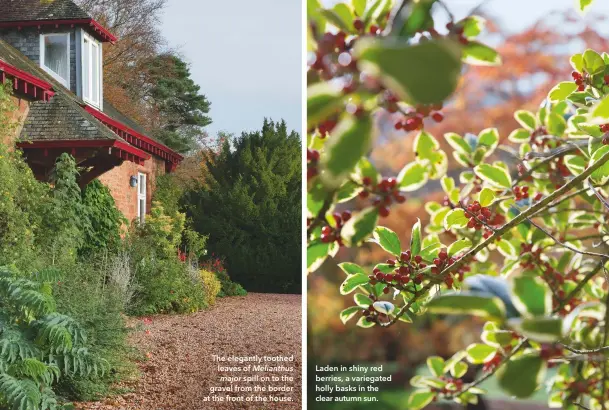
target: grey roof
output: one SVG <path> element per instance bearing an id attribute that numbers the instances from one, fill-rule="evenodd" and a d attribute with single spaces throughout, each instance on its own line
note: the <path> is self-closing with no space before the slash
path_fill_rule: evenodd
<path id="1" fill-rule="evenodd" d="M 148 136 L 148 131 L 134 120 L 124 114 L 106 100 L 104 100 L 103 107 L 103 112 L 107 115 L 131 128 L 133 130 L 139 133 L 147 136 L 152 139 L 155 139 Z"/>
<path id="2" fill-rule="evenodd" d="M 86 111 L 83 107 L 85 105 L 84 101 L 57 81 L 19 51 L 0 38 L 0 60 L 51 84 L 56 95 L 47 102 L 38 101 L 31 104 L 20 138 L 25 141 L 76 140 L 94 140 L 107 139 L 127 142 L 109 129 L 109 128 Z M 154 140 L 141 125 L 125 115 L 108 102 L 104 100 L 104 110 L 105 114 Z M 1 4 L 11 0 L 0 0 Z"/>
<path id="3" fill-rule="evenodd" d="M 123 140 L 90 114 L 82 107 L 83 101 L 70 91 L 64 87 L 19 51 L 0 39 L 0 60 L 5 62 L 27 73 L 50 83 L 55 91 L 55 96 L 48 102 L 37 101 L 31 104 L 21 133 L 20 138 L 27 141 L 42 140 L 81 140 L 88 139 Z"/>
<path id="4" fill-rule="evenodd" d="M 0 0 L 0 22 L 30 21 L 53 20 L 61 20 L 84 19 L 91 17 L 79 7 L 72 0 Z"/>
<path id="5" fill-rule="evenodd" d="M 26 141 L 86 140 L 123 140 L 101 123 L 63 93 L 59 91 L 49 102 L 39 101 L 32 103 L 19 138 Z"/>

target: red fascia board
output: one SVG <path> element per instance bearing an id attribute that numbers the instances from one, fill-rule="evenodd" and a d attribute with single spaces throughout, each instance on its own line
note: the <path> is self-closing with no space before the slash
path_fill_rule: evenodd
<path id="1" fill-rule="evenodd" d="M 52 91 L 52 85 L 49 83 L 43 80 L 17 68 L 3 61 L 0 61 L 0 70 L 4 71 L 7 74 L 18 78 L 42 89 L 46 91 Z"/>
<path id="2" fill-rule="evenodd" d="M 34 87 L 34 90 L 41 89 L 42 91 L 39 98 L 37 92 L 34 92 L 34 97 L 41 100 L 47 101 L 55 94 L 50 83 L 43 80 L 17 68 L 5 62 L 0 60 L 0 82 L 4 81 L 2 74 L 10 76 Z M 18 84 L 14 84 L 16 89 Z M 25 91 L 27 95 L 27 89 Z"/>
<path id="3" fill-rule="evenodd" d="M 171 162 L 178 162 L 182 161 L 184 157 L 162 144 L 132 129 L 120 122 L 112 118 L 100 111 L 90 106 L 84 105 L 85 110 L 102 122 L 107 124 L 129 134 L 145 143 L 150 145 L 164 153 L 167 154 Z M 154 149 L 143 149 L 143 150 L 151 153 L 160 156 Z"/>
<path id="4" fill-rule="evenodd" d="M 22 149 L 45 149 L 62 148 L 102 148 L 106 147 L 119 149 L 143 160 L 147 160 L 151 158 L 151 155 L 143 151 L 138 149 L 127 143 L 117 140 L 55 140 L 51 141 L 26 141 L 17 143 L 17 146 Z"/>
<path id="5" fill-rule="evenodd" d="M 8 28 L 15 27 L 19 28 L 24 27 L 32 27 L 53 26 L 68 25 L 72 26 L 79 25 L 89 25 L 100 39 L 105 42 L 115 43 L 118 39 L 98 22 L 91 18 L 86 19 L 75 19 L 53 20 L 36 20 L 24 21 L 4 22 L 0 22 L 0 28 Z"/>

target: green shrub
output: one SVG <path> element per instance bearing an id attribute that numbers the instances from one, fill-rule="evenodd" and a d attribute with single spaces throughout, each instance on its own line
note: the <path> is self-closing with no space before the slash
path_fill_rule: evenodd
<path id="1" fill-rule="evenodd" d="M 238 283 L 233 282 L 227 272 L 222 259 L 215 257 L 200 264 L 201 269 L 213 272 L 220 281 L 221 285 L 221 289 L 218 295 L 219 297 L 236 296 L 245 296 L 248 292 Z"/>
<path id="2" fill-rule="evenodd" d="M 162 206 L 155 202 L 144 225 L 135 224 L 132 228 L 126 243 L 126 251 L 130 256 L 135 285 L 135 291 L 132 303 L 128 310 L 131 315 L 144 315 L 156 313 L 178 313 L 193 312 L 206 307 L 204 288 L 198 271 L 190 269 L 185 257 L 183 262 L 178 257 L 179 249 L 184 231 L 184 214 L 179 214 L 172 216 L 166 215 Z"/>
<path id="3" fill-rule="evenodd" d="M 215 304 L 216 298 L 222 290 L 222 284 L 219 278 L 212 272 L 205 270 L 201 270 L 200 273 L 205 293 L 205 300 L 207 305 L 211 306 Z"/>
<path id="4" fill-rule="evenodd" d="M 56 312 L 56 302 L 51 291 L 50 280 L 55 280 L 55 276 L 50 272 L 43 272 L 34 280 L 21 278 L 15 273 L 6 268 L 0 268 L 0 321 L 2 328 L 0 335 L 0 405 L 18 409 L 61 408 L 54 389 L 55 384 L 64 377 L 87 377 L 92 374 L 101 376 L 108 371 L 108 363 L 90 351 L 86 332 L 79 322 L 72 317 Z"/>
<path id="5" fill-rule="evenodd" d="M 167 260 L 155 259 L 142 259 L 136 268 L 135 274 L 138 287 L 133 303 L 128 312 L 137 316 L 161 313 L 191 313 L 207 307 L 205 300 L 205 292 L 200 278 L 194 278 L 189 275 L 186 265 L 176 258 Z"/>
<path id="6" fill-rule="evenodd" d="M 110 371 L 102 375 L 92 375 L 88 377 L 69 377 L 61 379 L 58 388 L 63 395 L 80 401 L 97 400 L 112 393 L 112 387 L 116 382 L 132 377 L 137 370 L 131 360 L 135 354 L 135 350 L 128 345 L 127 337 L 129 332 L 125 322 L 123 299 L 120 290 L 111 282 L 106 280 L 108 269 L 108 258 L 90 256 L 87 260 L 63 268 L 53 289 L 58 308 L 78 320 L 88 335 L 90 351 L 107 361 Z"/>
<path id="7" fill-rule="evenodd" d="M 248 293 L 240 284 L 232 281 L 227 273 L 223 272 L 217 272 L 216 275 L 220 281 L 222 286 L 221 291 L 218 296 L 222 297 L 233 296 L 244 296 Z"/>
<path id="8" fill-rule="evenodd" d="M 196 231 L 209 235 L 209 250 L 227 258 L 228 269 L 234 279 L 252 290 L 266 292 L 301 293 L 301 168 L 301 140 L 296 132 L 288 132 L 285 122 L 275 123 L 265 120 L 261 131 L 245 133 L 229 142 L 225 142 L 220 153 L 210 150 L 206 154 L 202 165 L 204 181 L 195 184 L 186 191 L 181 202 Z"/>
<path id="9" fill-rule="evenodd" d="M 84 231 L 84 240 L 79 250 L 80 255 L 84 255 L 99 251 L 101 249 L 115 249 L 120 243 L 120 239 L 121 227 L 127 222 L 120 211 L 116 208 L 115 202 L 108 188 L 102 184 L 99 180 L 95 180 L 88 184 L 82 194 L 85 216 L 89 222 L 86 227 L 91 228 Z"/>
<path id="10" fill-rule="evenodd" d="M 36 244 L 38 235 L 41 229 L 43 210 L 50 200 L 49 194 L 49 185 L 36 181 L 31 170 L 23 160 L 19 152 L 9 152 L 7 146 L 0 143 L 0 265 L 15 265 L 20 268 L 28 270 L 37 268 L 36 263 L 37 259 Z"/>

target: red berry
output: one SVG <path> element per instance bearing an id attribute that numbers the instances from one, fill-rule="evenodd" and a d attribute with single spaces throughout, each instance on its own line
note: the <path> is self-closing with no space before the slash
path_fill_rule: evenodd
<path id="1" fill-rule="evenodd" d="M 394 197 L 397 203 L 404 203 L 406 201 L 406 197 L 403 195 L 395 192 Z"/>
<path id="2" fill-rule="evenodd" d="M 360 31 L 364 29 L 364 24 L 362 20 L 358 18 L 356 18 L 353 22 L 353 24 L 354 28 L 358 31 Z"/>
<path id="3" fill-rule="evenodd" d="M 371 178 L 366 176 L 362 178 L 362 183 L 365 185 L 370 185 L 372 183 L 372 179 Z"/>
<path id="4" fill-rule="evenodd" d="M 364 199 L 365 199 L 369 196 L 369 192 L 364 190 L 365 191 L 362 191 L 358 194 L 359 198 Z"/>
<path id="5" fill-rule="evenodd" d="M 417 264 L 420 264 L 422 261 L 422 257 L 420 255 L 416 255 L 414 259 Z"/>
<path id="6" fill-rule="evenodd" d="M 390 289 L 389 287 L 385 287 L 383 290 L 384 295 L 385 294 L 388 294 L 390 290 Z"/>
<path id="7" fill-rule="evenodd" d="M 388 207 L 382 206 L 379 209 L 379 213 L 381 217 L 387 217 L 390 213 L 390 211 Z"/>
<path id="8" fill-rule="evenodd" d="M 609 84 L 609 75 L 606 75 L 605 74 L 604 79 L 605 84 Z"/>
<path id="9" fill-rule="evenodd" d="M 346 222 L 350 219 L 352 215 L 351 211 L 347 210 L 345 211 L 343 211 L 341 215 L 344 222 Z"/>
<path id="10" fill-rule="evenodd" d="M 448 255 L 446 249 L 445 251 L 444 249 L 440 251 L 438 255 L 439 259 L 443 261 L 447 259 Z"/>
<path id="11" fill-rule="evenodd" d="M 444 118 L 443 114 L 439 112 L 436 112 L 432 114 L 432 119 L 437 122 L 442 122 Z"/>

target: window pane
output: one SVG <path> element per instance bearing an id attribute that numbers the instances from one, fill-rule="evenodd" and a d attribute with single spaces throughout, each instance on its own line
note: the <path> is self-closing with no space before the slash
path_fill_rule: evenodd
<path id="1" fill-rule="evenodd" d="M 146 207 L 145 199 L 140 199 L 140 213 L 139 218 L 140 216 L 140 222 L 143 223 L 145 222 L 145 205 Z"/>
<path id="2" fill-rule="evenodd" d="M 85 37 L 84 41 L 83 54 L 83 64 L 82 68 L 83 78 L 83 99 L 91 99 L 90 86 L 90 43 Z"/>
<path id="3" fill-rule="evenodd" d="M 145 194 L 146 190 L 146 179 L 145 175 L 141 174 L 140 175 L 140 180 L 138 185 L 140 194 Z"/>
<path id="4" fill-rule="evenodd" d="M 91 63 L 92 67 L 91 73 L 92 71 L 92 96 L 91 98 L 93 102 L 99 102 L 99 47 L 93 43 L 91 46 L 91 53 L 92 59 Z"/>
<path id="5" fill-rule="evenodd" d="M 44 37 L 44 65 L 60 77 L 66 81 L 68 80 L 69 72 L 69 66 L 68 43 L 69 39 L 68 35 L 48 35 Z"/>

